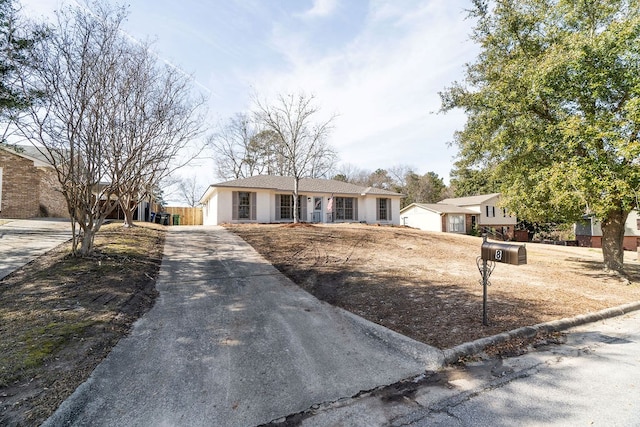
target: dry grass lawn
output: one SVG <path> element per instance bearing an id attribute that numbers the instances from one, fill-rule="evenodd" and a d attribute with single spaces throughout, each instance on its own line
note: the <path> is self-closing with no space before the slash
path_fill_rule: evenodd
<path id="1" fill-rule="evenodd" d="M 488 326 L 482 326 L 482 293 L 481 278 L 476 262 L 482 241 L 479 237 L 427 232 L 407 228 L 370 226 L 361 224 L 347 225 L 234 225 L 229 227 L 296 283 L 320 299 L 420 341 L 442 349 L 520 327 L 596 311 L 631 302 L 640 301 L 640 266 L 635 252 L 627 252 L 625 262 L 634 284 L 627 285 L 603 272 L 602 255 L 599 249 L 533 244 L 526 244 L 528 264 L 520 266 L 498 264 L 492 274 L 488 291 Z"/>
<path id="2" fill-rule="evenodd" d="M 95 241 L 96 253 L 92 257 L 80 259 L 70 257 L 70 243 L 64 244 L 46 254 L 0 281 L 0 426 L 39 425 L 84 381 L 122 336 L 127 334 L 133 322 L 152 307 L 156 297 L 155 280 L 161 262 L 164 240 L 164 228 L 152 224 L 125 230 L 120 223 L 102 227 Z"/>

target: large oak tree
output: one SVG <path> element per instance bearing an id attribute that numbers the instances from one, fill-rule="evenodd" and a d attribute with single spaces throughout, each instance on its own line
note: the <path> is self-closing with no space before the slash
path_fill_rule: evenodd
<path id="1" fill-rule="evenodd" d="M 623 242 L 625 222 L 630 211 L 636 207 L 640 181 L 640 8 L 638 0 L 475 0 L 470 16 L 477 21 L 471 38 L 482 47 L 476 62 L 467 65 L 465 80 L 455 83 L 441 94 L 444 111 L 462 107 L 468 118 L 464 129 L 456 133 L 455 142 L 459 148 L 459 166 L 482 169 L 489 165 L 494 180 L 500 183 L 505 205 L 523 219 L 543 222 L 549 219 L 573 221 L 586 214 L 594 215 L 602 223 L 604 264 L 608 270 L 623 273 Z"/>

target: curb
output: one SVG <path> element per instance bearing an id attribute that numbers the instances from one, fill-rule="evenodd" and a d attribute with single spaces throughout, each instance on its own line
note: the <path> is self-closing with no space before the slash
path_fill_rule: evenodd
<path id="1" fill-rule="evenodd" d="M 524 327 L 492 336 L 461 344 L 452 348 L 443 350 L 445 364 L 451 364 L 457 362 L 461 357 L 474 355 L 483 351 L 485 347 L 502 343 L 515 338 L 527 338 L 535 336 L 539 332 L 554 332 L 568 329 L 577 326 L 626 314 L 630 312 L 640 310 L 640 301 L 636 302 L 630 303 L 587 314 L 577 316 L 570 318 L 566 318 Z"/>
<path id="2" fill-rule="evenodd" d="M 415 340 L 381 325 L 375 323 L 341 308 L 336 307 L 341 315 L 348 319 L 351 323 L 357 326 L 364 334 L 382 342 L 390 348 L 396 349 L 407 358 L 414 360 L 422 364 L 425 370 L 438 370 L 443 367 L 445 363 L 442 350 Z"/>

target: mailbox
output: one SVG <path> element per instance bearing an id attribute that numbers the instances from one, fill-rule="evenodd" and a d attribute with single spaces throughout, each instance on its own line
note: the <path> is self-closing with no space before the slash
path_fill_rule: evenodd
<path id="1" fill-rule="evenodd" d="M 515 265 L 527 264 L 526 249 L 524 245 L 518 245 L 495 242 L 485 242 L 482 243 L 481 250 L 481 257 L 483 260 L 499 262 Z"/>

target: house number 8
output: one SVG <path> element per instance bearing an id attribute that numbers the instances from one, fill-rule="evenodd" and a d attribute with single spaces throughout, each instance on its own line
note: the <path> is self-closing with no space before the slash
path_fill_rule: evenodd
<path id="1" fill-rule="evenodd" d="M 495 259 L 499 261 L 502 260 L 502 254 L 503 256 L 502 250 L 496 250 L 495 257 Z"/>

